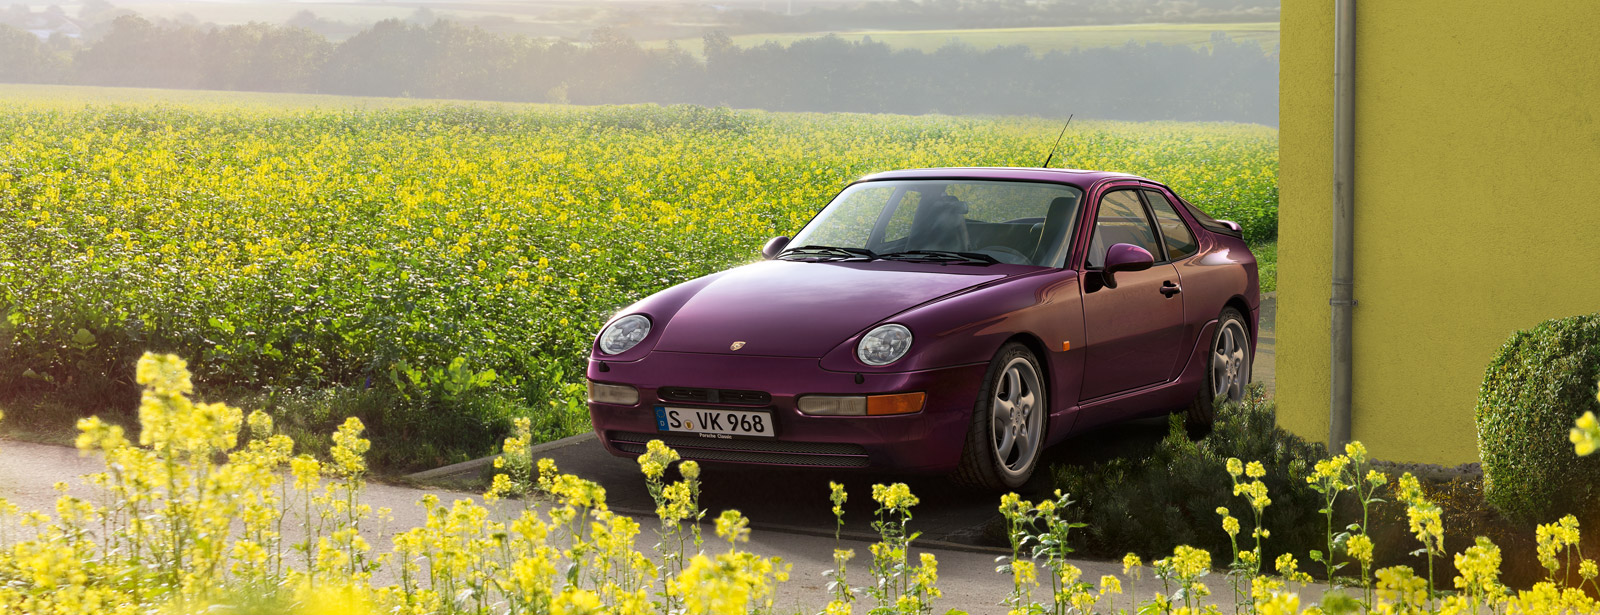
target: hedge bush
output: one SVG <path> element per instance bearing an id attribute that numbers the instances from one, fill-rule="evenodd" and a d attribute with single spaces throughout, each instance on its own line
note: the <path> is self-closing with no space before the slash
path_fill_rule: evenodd
<path id="1" fill-rule="evenodd" d="M 1511 519 L 1526 523 L 1552 520 L 1575 510 L 1595 497 L 1594 484 L 1600 480 L 1600 458 L 1578 458 L 1567 436 L 1576 418 L 1586 411 L 1600 412 L 1600 401 L 1596 400 L 1596 382 L 1600 375 L 1600 313 L 1547 321 L 1525 331 L 1518 331 L 1504 344 L 1486 370 L 1475 411 L 1487 501 Z"/>

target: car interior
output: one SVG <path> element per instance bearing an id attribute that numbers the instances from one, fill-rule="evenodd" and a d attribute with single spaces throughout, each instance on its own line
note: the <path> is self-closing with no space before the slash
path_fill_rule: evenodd
<path id="1" fill-rule="evenodd" d="M 940 195 L 926 200 L 918 205 L 903 249 L 974 252 L 988 255 L 1003 263 L 1059 266 L 1065 251 L 1065 234 L 1074 222 L 1078 200 L 1074 197 L 1056 197 L 1049 203 L 1044 217 L 1017 218 L 1000 222 L 988 222 L 966 218 L 971 206 L 955 196 Z"/>

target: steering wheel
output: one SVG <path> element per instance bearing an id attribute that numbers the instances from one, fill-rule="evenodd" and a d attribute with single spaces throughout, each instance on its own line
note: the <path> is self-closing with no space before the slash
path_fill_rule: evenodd
<path id="1" fill-rule="evenodd" d="M 1001 262 L 1011 264 L 1030 264 L 1031 258 L 1017 250 L 1003 245 L 990 245 L 976 251 L 987 254 L 994 257 Z"/>

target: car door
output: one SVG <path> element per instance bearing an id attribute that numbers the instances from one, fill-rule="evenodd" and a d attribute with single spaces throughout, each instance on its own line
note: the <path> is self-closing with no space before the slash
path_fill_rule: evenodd
<path id="1" fill-rule="evenodd" d="M 1111 189 L 1100 198 L 1084 267 L 1083 304 L 1087 348 L 1080 400 L 1089 400 L 1168 381 L 1182 349 L 1184 317 L 1183 299 L 1176 269 L 1169 261 L 1149 211 L 1135 186 Z M 1107 249 L 1118 243 L 1130 243 L 1149 251 L 1156 263 L 1145 271 L 1116 273 L 1114 289 L 1101 284 L 1101 269 Z"/>

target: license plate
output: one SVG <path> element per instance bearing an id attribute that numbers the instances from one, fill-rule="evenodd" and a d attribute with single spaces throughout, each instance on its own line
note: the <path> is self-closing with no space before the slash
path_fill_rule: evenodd
<path id="1" fill-rule="evenodd" d="M 774 431 L 769 411 L 761 411 L 691 408 L 657 406 L 654 408 L 659 432 L 691 433 L 710 438 L 730 438 L 734 436 L 761 437 L 774 437 Z"/>

